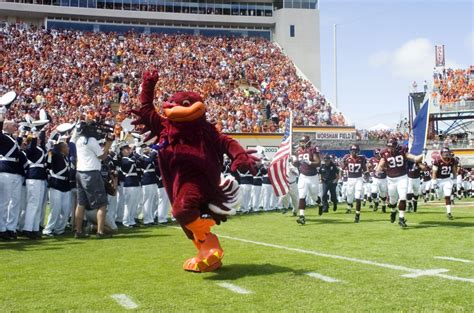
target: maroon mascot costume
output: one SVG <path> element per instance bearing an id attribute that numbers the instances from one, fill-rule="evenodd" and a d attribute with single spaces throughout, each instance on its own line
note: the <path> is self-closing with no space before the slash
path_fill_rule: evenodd
<path id="1" fill-rule="evenodd" d="M 158 153 L 159 165 L 162 175 L 164 186 L 172 204 L 172 213 L 188 237 L 192 240 L 198 251 L 198 255 L 185 261 L 183 268 L 188 271 L 201 272 L 206 272 L 214 270 L 222 266 L 223 250 L 216 235 L 210 232 L 212 226 L 226 220 L 226 216 L 236 212 L 231 208 L 238 200 L 238 183 L 234 180 L 226 180 L 222 183 L 220 176 L 224 154 L 228 155 L 232 161 L 231 169 L 245 171 L 249 170 L 255 174 L 255 158 L 247 151 L 242 148 L 239 143 L 229 137 L 219 133 L 214 126 L 205 119 L 205 106 L 200 95 L 193 92 L 179 92 L 170 97 L 167 102 L 163 104 L 163 116 L 159 113 L 153 104 L 155 86 L 158 80 L 157 71 L 144 72 L 140 95 L 141 109 L 132 112 L 139 117 L 133 122 L 144 126 L 144 132 L 149 132 L 148 139 L 156 136 L 160 148 Z"/>

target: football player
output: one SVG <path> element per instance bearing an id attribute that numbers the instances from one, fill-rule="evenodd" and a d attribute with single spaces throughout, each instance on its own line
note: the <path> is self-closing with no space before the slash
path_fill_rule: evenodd
<path id="1" fill-rule="evenodd" d="M 421 187 L 424 200 L 425 204 L 429 199 L 431 191 L 431 168 L 425 161 L 423 164 L 422 180 L 423 179 L 422 185 Z"/>
<path id="2" fill-rule="evenodd" d="M 358 145 L 355 144 L 350 146 L 350 154 L 344 156 L 343 161 L 343 169 L 347 170 L 348 174 L 347 189 L 346 187 L 348 209 L 346 213 L 350 213 L 353 206 L 353 202 L 355 198 L 356 204 L 356 210 L 354 223 L 358 223 L 360 220 L 360 216 L 361 204 L 363 188 L 363 179 L 362 177 L 365 172 L 367 172 L 367 164 L 365 156 L 359 154 L 360 150 Z"/>
<path id="3" fill-rule="evenodd" d="M 307 196 L 311 197 L 313 201 L 317 201 L 319 193 L 319 176 L 317 168 L 321 163 L 318 147 L 311 147 L 311 141 L 309 136 L 303 136 L 299 142 L 299 147 L 296 152 L 298 159 L 298 164 L 300 175 L 299 174 L 298 184 L 299 202 L 298 206 L 299 212 L 299 217 L 296 223 L 303 225 L 305 224 L 305 216 L 306 200 Z M 319 209 L 322 214 L 322 205 Z"/>
<path id="4" fill-rule="evenodd" d="M 409 212 L 414 211 L 412 212 L 417 212 L 417 202 L 420 194 L 421 180 L 420 182 L 422 168 L 424 168 L 423 164 L 419 164 L 409 161 L 408 170 L 408 189 L 407 191 L 408 209 Z"/>
<path id="5" fill-rule="evenodd" d="M 438 189 L 438 193 L 441 198 L 443 195 L 445 199 L 446 209 L 448 219 L 452 220 L 453 218 L 451 210 L 452 201 L 451 198 L 453 186 L 453 182 L 451 178 L 451 174 L 456 180 L 457 170 L 458 166 L 456 160 L 451 156 L 451 152 L 449 148 L 446 147 L 442 148 L 440 156 L 436 158 L 433 162 L 432 173 L 432 183 L 435 189 Z"/>
<path id="6" fill-rule="evenodd" d="M 340 168 L 340 172 L 342 173 L 340 180 L 341 180 L 341 185 L 340 198 L 339 203 L 346 202 L 347 196 L 347 186 L 348 176 L 348 172 L 347 170 L 343 170 L 343 166 L 341 164 Z"/>
<path id="7" fill-rule="evenodd" d="M 387 174 L 385 170 L 378 172 L 376 170 L 377 166 L 380 161 L 381 157 L 381 150 L 377 148 L 374 152 L 374 156 L 369 160 L 369 169 L 371 173 L 372 178 L 371 191 L 371 196 L 374 200 L 375 204 L 374 211 L 378 211 L 379 201 L 379 197 L 382 202 L 382 212 L 385 213 L 386 211 L 386 204 L 388 188 L 387 181 Z"/>
<path id="8" fill-rule="evenodd" d="M 386 169 L 388 178 L 387 180 L 388 184 L 389 202 L 391 209 L 391 223 L 395 222 L 397 213 L 396 209 L 398 200 L 399 216 L 399 225 L 404 228 L 406 225 L 405 213 L 407 196 L 408 183 L 407 172 L 407 161 L 410 160 L 416 163 L 422 162 L 423 155 L 416 156 L 408 152 L 407 146 L 399 146 L 397 138 L 392 138 L 388 140 L 386 147 L 381 153 L 381 159 L 377 167 L 377 172 L 380 172 Z"/>

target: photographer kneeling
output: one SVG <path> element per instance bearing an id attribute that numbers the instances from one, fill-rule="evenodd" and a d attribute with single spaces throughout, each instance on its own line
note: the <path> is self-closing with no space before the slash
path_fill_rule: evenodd
<path id="1" fill-rule="evenodd" d="M 75 141 L 77 152 L 77 171 L 76 175 L 78 204 L 75 216 L 75 223 L 76 229 L 75 238 L 84 238 L 88 236 L 83 231 L 83 222 L 85 210 L 97 210 L 97 238 L 100 239 L 107 237 L 104 226 L 106 217 L 107 199 L 107 194 L 101 174 L 101 161 L 107 158 L 113 139 L 107 135 L 105 145 L 103 149 L 99 145 L 98 140 L 99 136 L 97 123 L 92 122 L 82 123 Z"/>

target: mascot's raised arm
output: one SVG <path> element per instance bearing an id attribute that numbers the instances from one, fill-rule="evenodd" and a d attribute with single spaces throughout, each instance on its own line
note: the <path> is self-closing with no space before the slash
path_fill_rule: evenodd
<path id="1" fill-rule="evenodd" d="M 149 132 L 148 139 L 155 137 L 160 148 L 158 153 L 159 165 L 162 175 L 163 183 L 172 205 L 172 213 L 186 234 L 188 238 L 192 240 L 198 251 L 197 256 L 186 260 L 183 266 L 186 271 L 203 272 L 212 271 L 222 266 L 222 260 L 224 253 L 215 234 L 211 233 L 211 227 L 225 220 L 228 215 L 235 214 L 235 206 L 239 201 L 239 191 L 237 182 L 231 178 L 221 182 L 220 173 L 222 167 L 224 154 L 228 155 L 232 162 L 231 169 L 256 173 L 256 158 L 251 155 L 252 152 L 244 150 L 238 142 L 229 137 L 218 132 L 212 123 L 207 121 L 205 117 L 206 108 L 202 97 L 194 92 L 178 92 L 171 96 L 168 101 L 162 104 L 163 116 L 159 113 L 153 104 L 155 86 L 158 81 L 158 75 L 157 71 L 144 72 L 140 95 L 141 109 L 132 112 L 139 117 L 133 123 L 144 125 L 144 132 Z"/>

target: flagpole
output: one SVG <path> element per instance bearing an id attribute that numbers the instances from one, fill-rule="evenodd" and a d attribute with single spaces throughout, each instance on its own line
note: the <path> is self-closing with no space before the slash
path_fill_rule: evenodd
<path id="1" fill-rule="evenodd" d="M 290 142 L 289 140 L 290 146 L 290 159 L 293 154 L 292 151 L 292 125 L 293 117 L 292 110 L 290 110 L 290 123 L 289 127 L 290 135 L 289 134 L 290 138 Z"/>
<path id="2" fill-rule="evenodd" d="M 427 148 L 426 150 L 428 135 L 429 127 L 429 123 L 430 111 L 431 101 L 430 97 L 428 97 L 426 105 L 428 105 L 427 110 L 426 124 L 425 138 L 423 149 L 424 153 L 423 161 L 426 161 Z"/>

